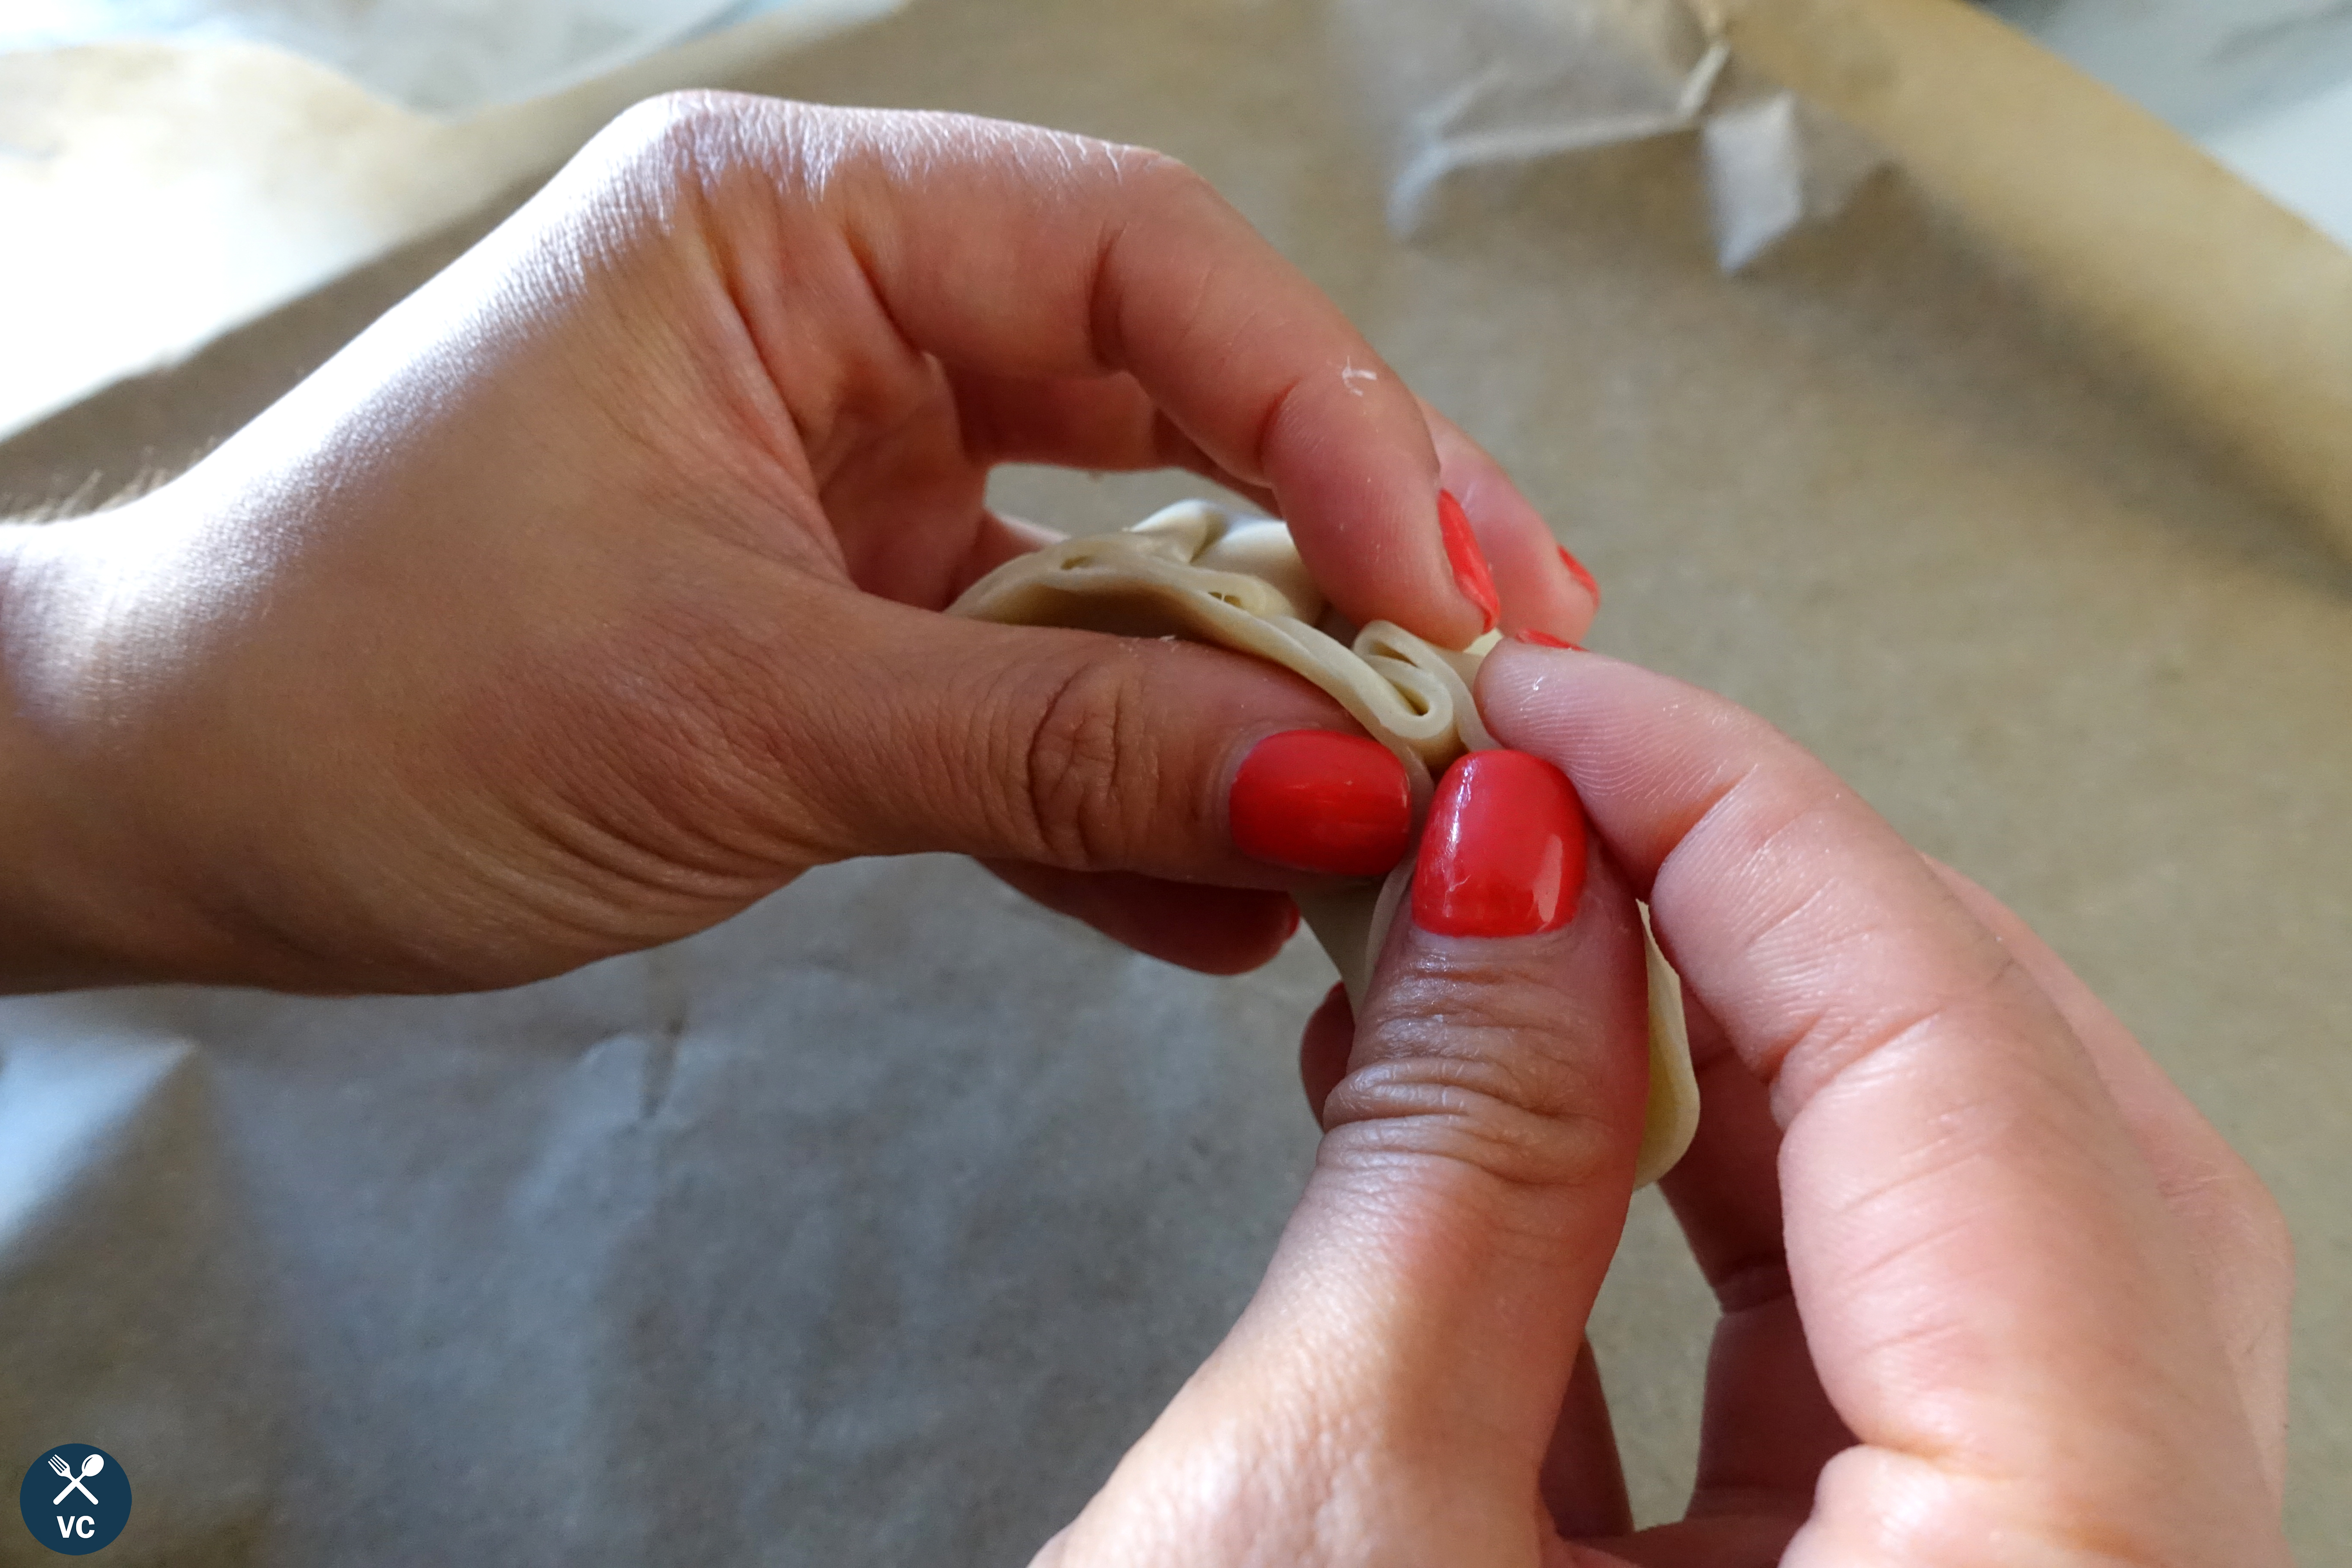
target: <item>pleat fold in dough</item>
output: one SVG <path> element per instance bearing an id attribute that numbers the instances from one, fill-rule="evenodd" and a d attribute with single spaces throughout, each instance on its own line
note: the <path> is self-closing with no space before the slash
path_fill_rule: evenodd
<path id="1" fill-rule="evenodd" d="M 1329 611 L 1281 522 L 1236 515 L 1204 500 L 1171 505 L 1123 532 L 1070 539 L 1004 563 L 971 586 L 948 613 L 1005 624 L 1074 627 L 1132 637 L 1173 637 L 1221 646 L 1280 664 L 1327 692 L 1402 762 L 1412 782 L 1416 837 L 1437 776 L 1465 751 L 1495 748 L 1470 692 L 1478 667 L 1498 638 L 1490 633 L 1462 651 L 1440 648 L 1386 621 L 1355 628 Z M 1677 977 L 1652 938 L 1648 942 L 1650 1080 L 1637 1181 L 1654 1182 L 1679 1161 L 1696 1130 L 1699 1107 Z M 1292 889 L 1303 917 L 1336 965 L 1351 1001 L 1359 1004 L 1408 889 L 1414 858 L 1410 852 L 1385 879 L 1320 879 Z"/>

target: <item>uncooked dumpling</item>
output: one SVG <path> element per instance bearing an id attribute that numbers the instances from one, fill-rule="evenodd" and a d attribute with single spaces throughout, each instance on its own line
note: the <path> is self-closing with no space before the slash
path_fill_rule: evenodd
<path id="1" fill-rule="evenodd" d="M 1128 636 L 1178 637 L 1221 646 L 1279 663 L 1323 689 L 1402 762 L 1412 781 L 1416 832 L 1438 776 L 1461 753 L 1496 745 L 1477 714 L 1470 690 L 1479 665 L 1498 638 L 1492 632 L 1460 651 L 1439 648 L 1386 621 L 1355 629 L 1331 613 L 1306 571 L 1285 525 L 1195 500 L 1165 509 L 1123 532 L 1070 539 L 1004 563 L 972 585 L 949 613 L 1002 623 L 1085 628 Z M 1699 1106 L 1677 979 L 1653 940 L 1648 942 L 1651 1084 L 1636 1179 L 1653 1182 L 1681 1158 L 1696 1129 Z M 1410 880 L 1414 858 L 1410 852 L 1386 879 L 1318 879 L 1292 889 L 1304 918 L 1335 963 L 1351 1000 L 1359 1004 Z"/>

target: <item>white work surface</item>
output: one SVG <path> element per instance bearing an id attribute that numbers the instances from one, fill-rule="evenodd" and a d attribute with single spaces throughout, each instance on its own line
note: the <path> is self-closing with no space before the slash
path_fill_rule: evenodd
<path id="1" fill-rule="evenodd" d="M 693 942 L 494 997 L 335 1002 L 173 990 L 14 1001 L 0 1022 L 0 1451 L 91 1441 L 131 1469 L 138 1507 L 109 1561 L 127 1564 L 1018 1563 L 1067 1516 L 1232 1319 L 1298 1187 L 1314 1140 L 1291 1068 L 1297 1029 L 1328 973 L 1304 942 L 1258 976 L 1213 982 L 1126 956 L 951 861 L 836 868 Z M 1192 161 L 1355 314 L 1397 366 L 1500 454 L 1609 590 L 1596 643 L 1737 696 L 1815 747 L 1907 832 L 2016 904 L 2119 1010 L 2281 1193 L 2303 1249 L 2291 1524 L 2307 1568 L 2343 1563 L 2352 1531 L 2352 574 L 2037 336 L 2001 283 L 1952 249 L 1900 182 L 1882 175 L 1846 216 L 1731 282 L 1716 274 L 1687 137 L 1457 184 L 1417 247 L 1391 242 L 1347 83 L 1307 7 L 1192 0 L 1145 6 L 940 2 L 764 72 L 761 89 L 845 101 L 967 108 L 1157 144 Z M 1594 1333 L 1646 1517 L 1679 1508 L 1710 1308 L 1658 1205 L 1643 1199 Z M 0 451 L 0 505 L 76 465 L 114 475 L 203 441 L 225 407 L 347 334 L 410 260 L 192 365 Z M 1016 473 L 999 500 L 1065 527 L 1114 526 L 1189 487 Z M 0 1564 L 51 1560 L 1 1531 Z"/>

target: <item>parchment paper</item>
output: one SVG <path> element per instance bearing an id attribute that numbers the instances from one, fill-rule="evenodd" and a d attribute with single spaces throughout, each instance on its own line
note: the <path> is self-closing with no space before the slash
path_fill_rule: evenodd
<path id="1" fill-rule="evenodd" d="M 1391 226 L 1405 237 L 1425 229 L 1440 185 L 1465 172 L 1568 157 L 1697 131 L 1719 260 L 1727 271 L 1743 268 L 1802 225 L 1835 215 L 1885 154 L 1843 121 L 1739 64 L 1718 31 L 1686 0 L 1460 0 L 1441 8 L 1390 0 L 1344 0 L 1336 9 L 1366 78 L 1366 103 L 1392 149 L 1395 164 L 1387 202 Z"/>
<path id="2" fill-rule="evenodd" d="M 625 106 L 657 92 L 700 86 L 888 11 L 898 0 L 795 0 L 556 91 L 449 120 L 386 100 L 340 72 L 266 42 L 141 39 L 54 50 L 0 51 L 0 439 L 137 373 L 175 364 L 249 322 L 469 216 L 520 184 L 535 184 Z M 375 12 L 347 6 L 356 21 Z"/>
<path id="3" fill-rule="evenodd" d="M 467 0 L 34 0 L 0 17 L 0 52 L 65 48 L 127 38 L 199 44 L 260 43 L 315 59 L 394 102 L 436 115 L 461 115 L 560 91 L 618 69 L 699 33 L 798 5 L 803 0 L 504 0 L 489 7 Z"/>
<path id="4" fill-rule="evenodd" d="M 1213 982 L 1126 958 L 954 863 L 919 860 L 832 869 L 693 942 L 497 997 L 339 1003 L 166 990 L 0 1005 L 0 1453 L 89 1440 L 123 1459 L 141 1500 L 110 1561 L 208 1564 L 1017 1563 L 1063 1521 L 1238 1310 L 1302 1175 L 1313 1137 L 1291 1075 L 1297 1027 L 1328 977 L 1303 943 L 1258 976 Z M 1693 133 L 1446 182 L 1418 243 L 1387 234 L 1388 160 L 1359 133 L 1356 68 L 1312 8 L 1187 0 L 1150 7 L 940 1 L 749 82 L 803 98 L 969 108 L 1161 146 L 1195 163 L 1361 322 L 1391 363 L 1501 455 L 1607 589 L 1596 644 L 1727 691 L 1812 745 L 1904 830 L 2018 906 L 2118 1010 L 2280 1192 L 2302 1248 L 2291 1527 L 2306 1564 L 2335 1563 L 2352 1531 L 2352 992 L 2343 984 L 2352 919 L 2352 575 L 2305 531 L 2051 340 L 1928 195 L 1891 176 L 1731 280 L 1718 272 Z M 1643 1517 L 1680 1510 L 1711 1308 L 1659 1205 L 1641 1204 L 1594 1331 Z M 235 356 L 150 380 L 35 447 L 0 447 L 0 496 L 121 458 L 119 430 L 183 451 L 278 365 L 289 377 L 380 307 L 395 268 L 241 338 Z M 1118 527 L 1199 482 L 1019 474 L 997 487 L 1000 506 L 1069 527 Z M 50 1560 L 0 1530 L 0 1563 Z"/>
<path id="5" fill-rule="evenodd" d="M 2094 354 L 2113 356 L 2189 429 L 2352 552 L 2352 254 L 2244 184 L 2143 109 L 2104 89 L 1984 13 L 1951 0 L 1692 0 L 1736 58 L 1871 135 L 2020 278 Z"/>

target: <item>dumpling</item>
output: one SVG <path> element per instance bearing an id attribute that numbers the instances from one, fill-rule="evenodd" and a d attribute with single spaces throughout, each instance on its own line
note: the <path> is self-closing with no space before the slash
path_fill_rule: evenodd
<path id="1" fill-rule="evenodd" d="M 1205 500 L 1171 505 L 1122 532 L 1073 538 L 1006 563 L 974 584 L 948 613 L 1001 623 L 1087 628 L 1124 636 L 1181 637 L 1221 646 L 1276 662 L 1323 689 L 1402 762 L 1412 781 L 1417 837 L 1436 778 L 1460 754 L 1496 745 L 1479 718 L 1471 689 L 1479 666 L 1498 639 L 1492 632 L 1460 651 L 1440 648 L 1386 621 L 1354 628 L 1329 610 L 1280 521 L 1240 516 Z M 1652 938 L 1648 942 L 1650 1080 L 1637 1181 L 1654 1182 L 1679 1161 L 1696 1128 L 1699 1106 L 1678 979 Z M 1303 917 L 1336 965 L 1351 1001 L 1359 1002 L 1409 885 L 1414 857 L 1410 853 L 1385 879 L 1316 879 L 1292 888 Z"/>

